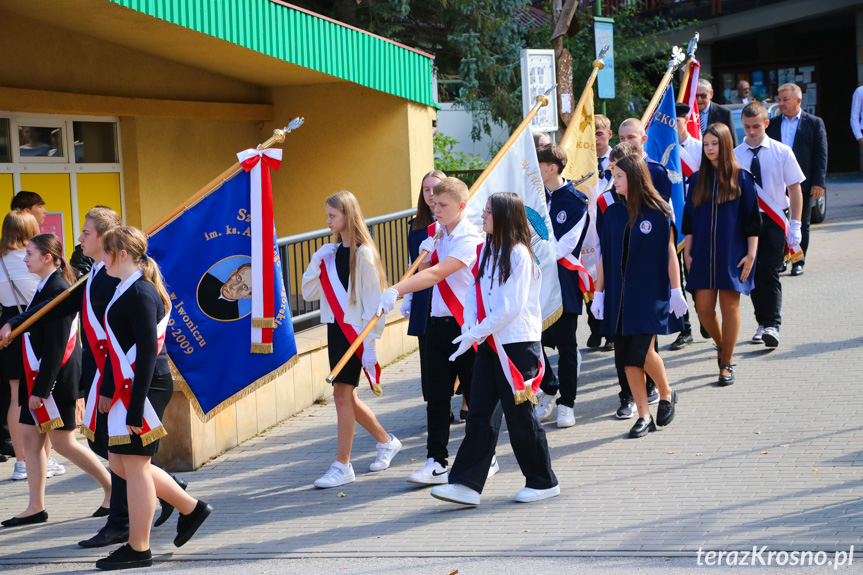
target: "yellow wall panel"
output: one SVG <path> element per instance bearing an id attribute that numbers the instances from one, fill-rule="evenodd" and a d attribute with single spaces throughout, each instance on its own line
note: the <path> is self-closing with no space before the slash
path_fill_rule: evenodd
<path id="1" fill-rule="evenodd" d="M 92 173 L 84 174 L 77 174 L 77 187 L 79 222 L 79 229 L 83 224 L 86 213 L 94 206 L 99 205 L 110 207 L 122 216 L 122 205 L 120 185 L 120 173 Z"/>
<path id="2" fill-rule="evenodd" d="M 54 212 L 63 212 L 64 242 L 67 259 L 72 253 L 75 245 L 72 224 L 72 211 L 70 183 L 68 174 L 21 174 L 21 190 L 38 193 L 46 202 L 45 206 L 49 213 Z"/>
<path id="3" fill-rule="evenodd" d="M 14 194 L 13 174 L 0 174 L 0 213 L 4 214 L 7 212 Z"/>

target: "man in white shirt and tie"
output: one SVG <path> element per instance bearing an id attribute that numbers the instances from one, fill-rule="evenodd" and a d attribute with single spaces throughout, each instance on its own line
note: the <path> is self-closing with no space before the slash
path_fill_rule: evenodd
<path id="1" fill-rule="evenodd" d="M 590 217 L 589 228 L 582 249 L 582 261 L 589 273 L 596 279 L 598 245 L 599 241 L 596 231 L 596 217 L 597 199 L 612 183 L 609 157 L 611 150 L 609 143 L 613 134 L 610 119 L 603 115 L 594 114 L 598 183 L 589 195 L 589 211 Z M 601 321 L 594 318 L 588 306 L 586 306 L 590 333 L 586 344 L 588 348 L 598 348 L 602 343 L 602 337 L 599 332 Z M 605 347 L 609 350 L 613 350 L 613 337 L 607 337 Z"/>

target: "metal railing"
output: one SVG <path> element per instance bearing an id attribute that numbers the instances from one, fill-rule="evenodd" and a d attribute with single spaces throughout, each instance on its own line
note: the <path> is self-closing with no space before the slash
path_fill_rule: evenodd
<path id="1" fill-rule="evenodd" d="M 319 302 L 307 302 L 303 300 L 301 292 L 302 275 L 308 266 L 314 252 L 329 241 L 330 230 L 327 228 L 280 238 L 277 241 L 282 267 L 282 274 L 291 308 L 292 320 L 296 332 L 319 324 L 320 315 Z M 410 265 L 407 240 L 409 229 L 408 221 L 415 216 L 416 210 L 413 208 L 366 219 L 366 223 L 378 249 L 389 285 L 396 284 Z"/>

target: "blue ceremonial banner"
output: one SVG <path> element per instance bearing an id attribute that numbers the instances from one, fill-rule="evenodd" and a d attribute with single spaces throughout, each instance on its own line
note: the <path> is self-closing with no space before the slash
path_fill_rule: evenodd
<path id="1" fill-rule="evenodd" d="M 194 396 L 193 404 L 200 417 L 206 421 L 222 408 L 230 405 L 233 397 L 250 386 L 260 386 L 289 368 L 297 351 L 278 250 L 273 253 L 275 306 L 275 324 L 272 353 L 251 353 L 250 334 L 252 330 L 251 214 L 250 173 L 242 170 L 149 237 L 149 253 L 159 264 L 166 281 L 172 307 L 171 317 L 165 342 L 169 356 Z"/>
<path id="2" fill-rule="evenodd" d="M 647 130 L 648 139 L 645 145 L 645 151 L 649 158 L 660 163 L 665 167 L 672 185 L 671 199 L 676 225 L 681 226 L 684 204 L 684 190 L 679 140 L 676 124 L 676 113 L 674 91 L 670 82 L 661 101 L 650 121 Z"/>

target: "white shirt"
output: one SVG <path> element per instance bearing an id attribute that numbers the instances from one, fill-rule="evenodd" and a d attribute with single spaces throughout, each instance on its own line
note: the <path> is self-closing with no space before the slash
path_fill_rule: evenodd
<path id="1" fill-rule="evenodd" d="M 471 270 L 476 260 L 476 247 L 483 241 L 483 237 L 472 223 L 465 216 L 448 235 L 445 229 L 435 245 L 439 263 L 448 257 L 452 257 L 465 264 L 465 266 L 441 281 L 446 281 L 459 302 L 464 303 L 466 294 L 475 281 Z M 432 294 L 431 317 L 454 317 L 440 294 L 439 287 L 435 285 Z M 431 254 L 425 259 L 426 263 L 431 260 Z"/>
<path id="2" fill-rule="evenodd" d="M 685 163 L 694 171 L 699 171 L 702 158 L 702 142 L 688 135 L 686 139 L 680 143 L 681 149 L 681 160 Z"/>
<path id="3" fill-rule="evenodd" d="M 782 117 L 780 126 L 782 143 L 792 148 L 794 142 L 800 119 L 802 110 L 798 110 L 798 112 L 792 119 L 785 116 Z"/>
<path id="4" fill-rule="evenodd" d="M 493 257 L 488 258 L 480 285 L 486 305 L 486 317 L 473 333 L 484 338 L 494 333 L 503 344 L 540 341 L 542 330 L 542 316 L 540 303 L 541 271 L 524 245 L 518 244 L 510 254 L 510 276 L 501 286 L 497 269 L 491 276 Z M 465 305 L 465 326 L 475 326 L 477 322 L 477 302 L 475 285 L 468 290 Z"/>
<path id="5" fill-rule="evenodd" d="M 8 252 L 2 259 L 13 281 L 25 300 L 17 296 L 17 304 L 21 304 L 22 310 L 26 308 L 35 293 L 40 282 L 39 276 L 29 272 L 23 260 L 26 253 L 25 248 Z M 7 307 L 16 307 L 16 295 L 5 272 L 0 268 L 0 305 Z"/>
<path id="6" fill-rule="evenodd" d="M 853 95 L 851 108 L 850 123 L 855 139 L 859 140 L 859 139 L 863 138 L 863 123 L 863 86 L 856 89 Z"/>
<path id="7" fill-rule="evenodd" d="M 761 169 L 762 186 L 756 186 L 758 195 L 762 199 L 775 210 L 781 211 L 788 208 L 790 204 L 785 189 L 806 179 L 790 147 L 765 135 L 760 143 L 761 149 L 758 153 L 758 157 Z M 751 146 L 745 141 L 734 150 L 739 165 L 750 171 L 753 155 L 751 149 L 758 146 Z"/>

